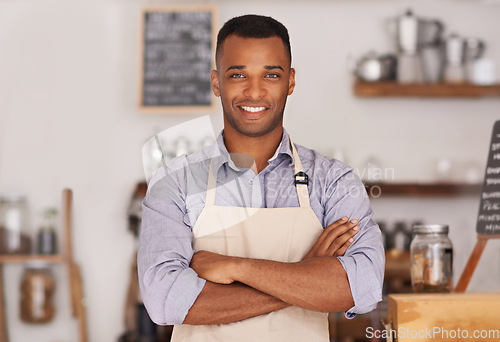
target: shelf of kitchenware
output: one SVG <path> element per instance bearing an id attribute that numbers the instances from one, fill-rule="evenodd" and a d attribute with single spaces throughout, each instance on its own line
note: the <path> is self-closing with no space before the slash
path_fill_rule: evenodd
<path id="1" fill-rule="evenodd" d="M 429 84 L 402 84 L 395 82 L 362 82 L 358 81 L 354 83 L 354 94 L 359 97 L 467 97 L 471 98 L 488 97 L 500 97 L 500 84 L 496 84 L 483 86 L 465 83 L 461 84 L 447 84 L 443 83 Z"/>
<path id="2" fill-rule="evenodd" d="M 64 232 L 65 238 L 64 244 L 66 249 L 64 254 L 48 255 L 26 254 L 20 254 L 0 255 L 0 342 L 8 342 L 9 340 L 7 329 L 5 307 L 3 292 L 3 265 L 13 263 L 23 263 L 33 261 L 43 261 L 51 263 L 59 263 L 63 264 L 67 267 L 70 287 L 70 297 L 73 317 L 77 320 L 78 325 L 79 339 L 80 342 L 87 342 L 88 338 L 87 336 L 86 315 L 83 299 L 82 279 L 79 265 L 73 260 L 71 228 L 72 224 L 72 205 L 73 197 L 71 189 L 64 189 L 63 194 Z"/>
<path id="3" fill-rule="evenodd" d="M 479 195 L 481 190 L 482 184 L 454 183 L 386 183 L 366 182 L 365 184 L 368 194 L 375 198 L 390 196 L 421 197 L 445 197 L 464 196 L 471 195 L 469 196 Z"/>

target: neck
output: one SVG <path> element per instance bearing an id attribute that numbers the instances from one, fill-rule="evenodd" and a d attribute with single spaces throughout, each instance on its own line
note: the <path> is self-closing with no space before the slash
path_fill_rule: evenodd
<path id="1" fill-rule="evenodd" d="M 234 154 L 242 154 L 251 156 L 255 164 L 251 167 L 256 174 L 261 172 L 268 164 L 268 160 L 274 155 L 281 141 L 284 127 L 280 126 L 279 129 L 274 130 L 264 136 L 258 137 L 252 137 L 246 136 L 234 130 L 224 130 L 224 143 L 229 153 Z M 237 159 L 232 161 L 238 166 Z"/>

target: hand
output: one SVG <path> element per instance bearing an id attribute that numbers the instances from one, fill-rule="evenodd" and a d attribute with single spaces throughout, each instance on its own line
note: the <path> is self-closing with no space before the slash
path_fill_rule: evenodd
<path id="1" fill-rule="evenodd" d="M 323 256 L 331 256 L 335 257 L 344 255 L 347 249 L 352 243 L 354 240 L 353 236 L 358 233 L 360 229 L 357 225 L 358 221 L 354 219 L 349 222 L 347 217 L 343 217 L 325 228 L 320 236 L 309 252 L 305 255 L 304 259 Z"/>
<path id="2" fill-rule="evenodd" d="M 230 284 L 235 281 L 234 277 L 231 275 L 232 273 L 234 262 L 236 258 L 202 250 L 194 254 L 191 262 L 190 267 L 202 278 L 215 283 L 224 284 Z"/>

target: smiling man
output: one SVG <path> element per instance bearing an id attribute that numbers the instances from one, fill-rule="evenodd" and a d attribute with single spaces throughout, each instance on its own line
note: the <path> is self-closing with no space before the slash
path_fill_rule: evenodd
<path id="1" fill-rule="evenodd" d="M 295 71 L 291 66 L 291 51 L 287 29 L 274 19 L 262 16 L 249 15 L 231 19 L 223 27 L 217 36 L 216 69 L 210 74 L 213 93 L 221 99 L 224 118 L 224 129 L 214 147 L 169 161 L 152 179 L 143 206 L 143 220 L 138 258 L 139 281 L 145 305 L 153 321 L 159 324 L 175 324 L 172 341 L 329 341 L 327 312 L 345 312 L 348 317 L 373 310 L 381 297 L 384 263 L 384 255 L 380 231 L 372 219 L 372 212 L 362 183 L 349 167 L 336 160 L 330 160 L 309 149 L 293 143 L 283 127 L 283 117 L 287 97 L 292 94 L 295 86 Z"/>

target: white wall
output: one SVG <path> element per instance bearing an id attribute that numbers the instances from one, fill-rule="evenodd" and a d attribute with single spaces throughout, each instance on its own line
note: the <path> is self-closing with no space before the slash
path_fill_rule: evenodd
<path id="1" fill-rule="evenodd" d="M 74 189 L 74 254 L 82 268 L 87 304 L 90 341 L 114 341 L 123 330 L 123 313 L 129 263 L 134 249 L 134 239 L 126 228 L 126 210 L 135 183 L 142 179 L 141 146 L 157 130 L 167 128 L 198 115 L 143 116 L 137 110 L 139 9 L 143 6 L 173 3 L 168 1 L 94 0 L 81 1 L 53 0 L 0 0 L 0 193 L 15 191 L 27 194 L 34 210 L 60 203 L 60 192 L 65 186 Z M 484 38 L 488 45 L 487 56 L 495 60 L 500 77 L 499 6 L 486 6 L 474 1 L 428 0 L 416 1 L 336 1 L 332 0 L 252 1 L 203 1 L 220 7 L 220 24 L 235 15 L 253 12 L 274 16 L 288 26 L 291 35 L 294 65 L 297 70 L 297 87 L 288 104 L 285 124 L 296 142 L 330 154 L 335 147 L 343 150 L 352 166 L 362 168 L 369 156 L 375 156 L 382 167 L 394 168 L 396 180 L 431 180 L 436 159 L 451 158 L 458 164 L 475 163 L 482 170 L 485 162 L 492 124 L 499 118 L 500 101 L 496 99 L 359 99 L 352 96 L 352 77 L 345 68 L 346 54 L 351 53 L 357 57 L 371 49 L 386 53 L 394 48 L 383 22 L 411 6 L 417 15 L 442 19 L 448 27 L 465 35 Z M 459 263 L 463 265 L 472 248 L 477 204 L 475 198 L 456 202 L 442 201 L 425 204 L 410 201 L 402 202 L 374 203 L 376 216 L 389 219 L 412 217 L 417 206 L 431 220 L 444 220 L 457 228 L 451 234 L 456 246 L 461 246 Z M 57 321 L 48 327 L 33 328 L 20 324 L 17 319 L 18 283 L 22 268 L 18 264 L 6 267 L 9 328 L 13 342 L 62 340 L 76 341 L 75 327 L 64 316 L 68 311 L 66 274 L 61 267 L 54 268 L 59 284 Z M 500 269 L 498 247 L 492 245 L 482 263 Z M 480 291 L 500 288 L 500 272 L 485 288 L 477 276 L 471 288 Z M 221 128 L 220 112 L 210 114 L 216 128 Z M 479 274 L 486 278 L 490 271 L 483 269 Z M 200 3 L 195 0 L 176 3 Z"/>

